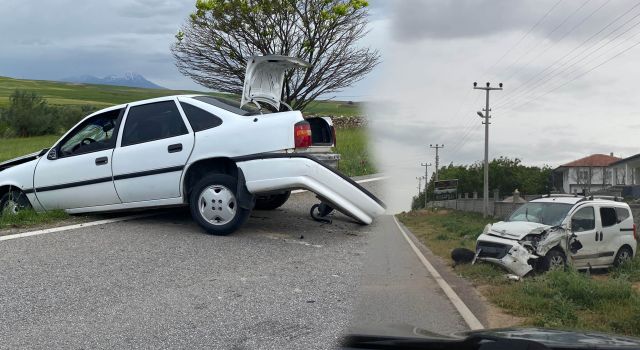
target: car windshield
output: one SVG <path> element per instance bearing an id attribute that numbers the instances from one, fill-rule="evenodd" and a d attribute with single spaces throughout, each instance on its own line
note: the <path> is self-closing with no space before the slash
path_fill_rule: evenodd
<path id="1" fill-rule="evenodd" d="M 566 216 L 572 206 L 571 204 L 562 203 L 532 202 L 523 205 L 512 214 L 507 221 L 525 221 L 541 223 L 546 225 L 555 226 L 560 224 Z"/>
<path id="2" fill-rule="evenodd" d="M 204 96 L 198 96 L 193 98 L 198 100 L 233 113 L 244 116 L 249 116 L 267 112 L 263 110 L 262 111 L 254 105 L 249 104 L 239 107 L 239 101 L 236 100 L 218 97 Z"/>

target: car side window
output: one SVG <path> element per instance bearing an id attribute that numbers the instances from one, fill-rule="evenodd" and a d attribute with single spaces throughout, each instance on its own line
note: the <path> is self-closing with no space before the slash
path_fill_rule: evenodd
<path id="1" fill-rule="evenodd" d="M 573 216 L 571 221 L 572 223 L 572 230 L 575 232 L 579 232 L 591 230 L 595 228 L 595 213 L 593 207 L 583 207 L 576 212 Z"/>
<path id="2" fill-rule="evenodd" d="M 607 227 L 612 226 L 618 223 L 618 221 L 615 209 L 611 207 L 603 207 L 601 208 L 600 209 L 600 213 L 602 225 L 603 227 Z"/>
<path id="3" fill-rule="evenodd" d="M 122 109 L 118 109 L 96 115 L 85 121 L 80 125 L 62 141 L 59 150 L 60 157 L 66 157 L 81 154 L 89 153 L 109 149 L 114 147 L 117 133 L 117 122 Z"/>
<path id="4" fill-rule="evenodd" d="M 209 112 L 205 110 L 184 102 L 179 102 L 194 132 L 196 132 L 216 127 L 222 124 L 222 119 Z"/>
<path id="5" fill-rule="evenodd" d="M 630 215 L 629 210 L 628 210 L 625 208 L 616 207 L 615 209 L 617 217 L 618 222 L 621 222 L 625 220 L 630 217 Z"/>
<path id="6" fill-rule="evenodd" d="M 131 107 L 126 118 L 122 140 L 122 146 L 126 146 L 183 135 L 188 133 L 187 129 L 174 101 L 164 101 Z"/>

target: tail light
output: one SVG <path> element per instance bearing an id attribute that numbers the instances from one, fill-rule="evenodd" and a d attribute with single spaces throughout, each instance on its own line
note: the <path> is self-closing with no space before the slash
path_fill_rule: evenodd
<path id="1" fill-rule="evenodd" d="M 333 145 L 335 148 L 337 145 L 336 133 L 335 126 L 331 126 L 332 133 Z"/>
<path id="2" fill-rule="evenodd" d="M 312 143 L 311 128 L 309 123 L 305 121 L 302 121 L 294 125 L 294 136 L 295 148 L 305 148 L 310 147 Z"/>
<path id="3" fill-rule="evenodd" d="M 637 229 L 635 222 L 633 225 L 633 236 L 636 241 L 638 240 Z"/>

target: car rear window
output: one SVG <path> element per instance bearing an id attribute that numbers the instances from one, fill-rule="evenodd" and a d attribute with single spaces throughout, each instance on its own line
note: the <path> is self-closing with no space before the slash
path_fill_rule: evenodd
<path id="1" fill-rule="evenodd" d="M 607 227 L 612 226 L 618 223 L 617 215 L 615 209 L 610 207 L 601 207 L 600 210 L 601 222 L 603 227 Z"/>
<path id="2" fill-rule="evenodd" d="M 621 222 L 625 220 L 630 217 L 630 213 L 628 209 L 616 207 L 615 209 L 617 216 L 618 223 L 619 222 Z"/>
<path id="3" fill-rule="evenodd" d="M 222 124 L 222 120 L 218 117 L 211 113 L 202 109 L 187 103 L 180 102 L 181 107 L 186 115 L 188 120 L 191 125 L 194 132 L 196 132 L 216 127 Z"/>

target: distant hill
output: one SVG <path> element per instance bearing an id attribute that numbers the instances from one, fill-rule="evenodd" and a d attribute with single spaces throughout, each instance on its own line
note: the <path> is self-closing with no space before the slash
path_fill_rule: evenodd
<path id="1" fill-rule="evenodd" d="M 238 99 L 237 97 L 225 93 L 184 90 L 153 89 L 97 84 L 18 79 L 0 76 L 0 108 L 6 107 L 9 103 L 9 98 L 16 89 L 33 91 L 45 97 L 51 105 L 91 105 L 100 108 L 139 100 L 171 95 L 190 94 L 203 94 Z M 363 109 L 360 103 L 349 103 L 342 101 L 325 101 L 319 100 L 311 103 L 305 110 L 305 114 L 338 115 L 350 116 L 363 114 Z"/>
<path id="2" fill-rule="evenodd" d="M 154 89 L 167 89 L 148 80 L 140 74 L 131 72 L 128 72 L 121 76 L 109 75 L 101 78 L 91 75 L 84 75 L 73 77 L 68 77 L 61 80 L 61 81 L 68 82 L 88 84 L 110 85 Z"/>

